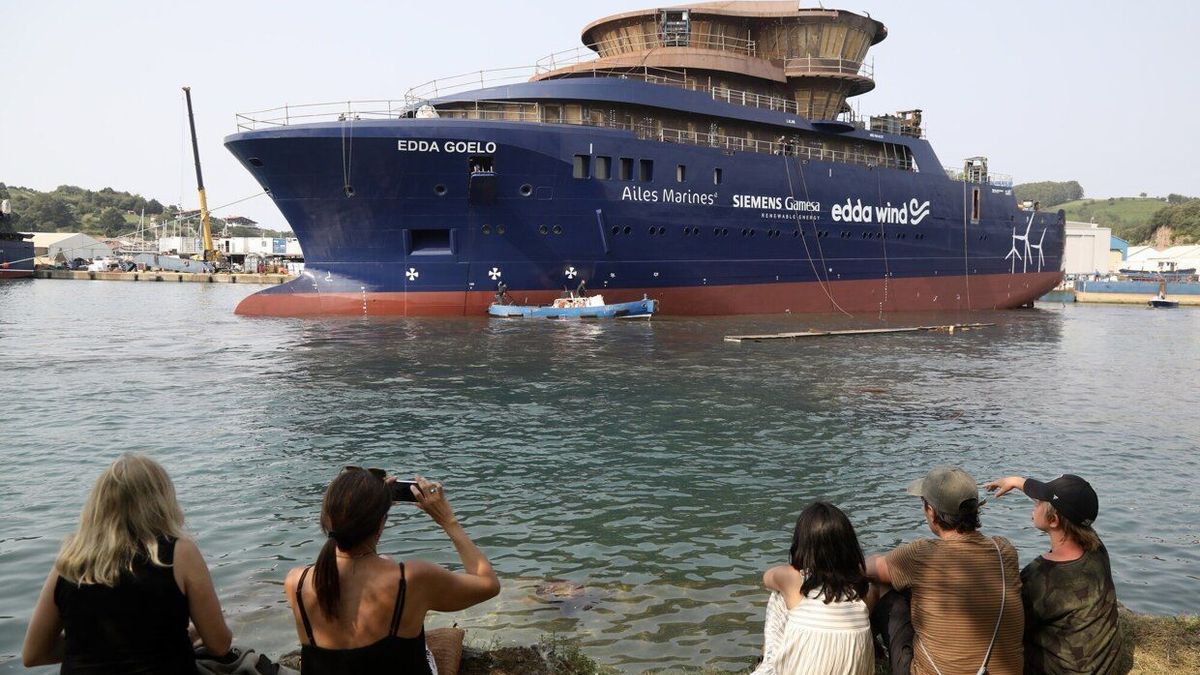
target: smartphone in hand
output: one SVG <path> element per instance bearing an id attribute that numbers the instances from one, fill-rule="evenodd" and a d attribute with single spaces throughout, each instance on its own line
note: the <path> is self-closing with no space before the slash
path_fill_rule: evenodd
<path id="1" fill-rule="evenodd" d="M 417 485 L 416 481 L 404 480 L 397 480 L 394 482 L 390 483 L 391 497 L 394 502 L 415 502 L 416 499 L 412 492 L 411 487 Z"/>

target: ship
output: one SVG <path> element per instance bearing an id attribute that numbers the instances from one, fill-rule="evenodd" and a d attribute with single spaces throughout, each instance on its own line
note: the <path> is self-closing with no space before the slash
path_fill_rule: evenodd
<path id="1" fill-rule="evenodd" d="M 30 235 L 14 231 L 11 223 L 12 213 L 9 199 L 2 199 L 0 203 L 0 280 L 6 279 L 32 277 L 34 273 L 35 248 Z"/>
<path id="2" fill-rule="evenodd" d="M 1016 202 L 1011 177 L 992 172 L 982 155 L 946 169 L 928 141 L 920 109 L 863 117 L 848 102 L 876 87 L 869 48 L 888 37 L 884 23 L 863 14 L 782 1 L 704 3 L 614 14 L 584 27 L 580 47 L 547 57 L 528 68 L 485 71 L 419 84 L 399 99 L 291 106 L 237 115 L 238 130 L 223 143 L 270 196 L 301 242 L 307 265 L 301 277 L 246 297 L 235 310 L 242 315 L 485 315 L 499 285 L 528 303 L 544 304 L 582 282 L 612 302 L 657 299 L 662 315 L 704 315 L 1005 309 L 1028 305 L 1060 282 L 1065 216 Z"/>

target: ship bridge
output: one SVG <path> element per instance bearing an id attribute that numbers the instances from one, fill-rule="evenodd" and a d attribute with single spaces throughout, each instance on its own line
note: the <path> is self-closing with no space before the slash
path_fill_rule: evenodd
<path id="1" fill-rule="evenodd" d="M 864 60 L 870 47 L 886 38 L 887 27 L 870 17 L 841 10 L 799 7 L 795 1 L 757 1 L 753 2 L 713 2 L 662 9 L 648 9 L 617 14 L 593 22 L 582 30 L 582 48 L 554 55 L 538 64 L 544 68 L 534 79 L 594 76 L 599 70 L 618 75 L 650 68 L 668 68 L 683 72 L 685 81 L 791 101 L 799 114 L 813 120 L 831 120 L 849 111 L 846 99 L 874 89 L 873 68 Z"/>

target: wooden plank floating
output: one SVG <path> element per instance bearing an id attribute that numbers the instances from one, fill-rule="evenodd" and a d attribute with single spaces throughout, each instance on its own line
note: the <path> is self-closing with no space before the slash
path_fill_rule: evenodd
<path id="1" fill-rule="evenodd" d="M 724 341 L 739 343 L 745 341 L 757 341 L 819 337 L 863 335 L 941 331 L 952 334 L 958 331 L 972 330 L 997 325 L 993 323 L 971 323 L 969 324 L 959 324 L 890 328 L 862 329 L 792 332 L 772 334 L 746 335 L 729 335 L 724 337 Z"/>

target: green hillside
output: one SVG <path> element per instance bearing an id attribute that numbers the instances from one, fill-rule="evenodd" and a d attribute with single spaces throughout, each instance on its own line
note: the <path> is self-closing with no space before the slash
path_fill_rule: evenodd
<path id="1" fill-rule="evenodd" d="M 180 215 L 177 206 L 165 206 L 156 200 L 106 187 L 96 192 L 75 186 L 63 185 L 50 192 L 41 192 L 33 189 L 0 183 L 0 199 L 10 199 L 13 214 L 6 219 L 3 227 L 20 231 L 63 232 L 83 232 L 102 237 L 114 237 L 135 231 L 142 213 L 161 222 L 169 221 Z M 215 216 L 210 219 L 215 233 L 228 229 L 229 236 L 286 236 L 282 233 L 252 227 L 232 226 L 226 228 L 223 220 Z"/>
<path id="2" fill-rule="evenodd" d="M 1048 207 L 1048 211 L 1065 210 L 1068 221 L 1093 222 L 1101 226 L 1112 228 L 1114 235 L 1135 244 L 1149 240 L 1153 230 L 1152 221 L 1154 214 L 1166 206 L 1166 202 L 1160 198 L 1121 197 L 1121 198 L 1094 199 L 1088 198 Z"/>

